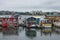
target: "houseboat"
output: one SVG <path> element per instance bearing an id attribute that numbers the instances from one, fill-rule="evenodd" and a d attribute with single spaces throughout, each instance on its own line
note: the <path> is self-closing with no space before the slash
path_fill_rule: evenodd
<path id="1" fill-rule="evenodd" d="M 29 17 L 31 17 L 31 15 L 20 15 L 18 18 L 19 25 L 21 26 L 25 26 L 26 19 Z"/>
<path id="2" fill-rule="evenodd" d="M 54 21 L 54 27 L 56 32 L 60 33 L 60 21 L 56 21 L 55 23 Z"/>
<path id="3" fill-rule="evenodd" d="M 26 19 L 26 27 L 37 27 L 36 23 L 37 24 L 36 18 L 32 17 L 30 17 Z"/>
<path id="4" fill-rule="evenodd" d="M 45 18 L 45 15 L 39 15 L 41 16 L 36 15 L 34 16 L 33 16 L 26 18 L 26 22 L 26 26 L 29 26 L 27 24 L 30 23 L 32 25 L 29 27 L 36 27 L 40 28 L 41 26 L 41 20 Z"/>
<path id="5" fill-rule="evenodd" d="M 57 21 L 53 23 L 55 27 L 60 27 L 60 21 Z"/>
<path id="6" fill-rule="evenodd" d="M 51 32 L 52 27 L 52 23 L 51 20 L 45 19 L 43 20 L 42 21 L 42 31 L 45 32 Z"/>
<path id="7" fill-rule="evenodd" d="M 3 34 L 17 34 L 18 32 L 18 24 L 19 26 L 18 21 L 18 17 L 13 17 L 12 15 L 9 19 L 8 17 L 3 18 L 2 23 L 2 28 Z"/>

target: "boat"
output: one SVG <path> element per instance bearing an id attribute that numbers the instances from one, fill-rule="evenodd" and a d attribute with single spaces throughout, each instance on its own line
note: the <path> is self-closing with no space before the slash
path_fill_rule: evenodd
<path id="1" fill-rule="evenodd" d="M 18 17 L 13 17 L 15 16 L 8 18 L 3 18 L 2 23 L 2 28 L 3 34 L 10 34 L 8 35 L 13 34 L 18 34 Z"/>
<path id="2" fill-rule="evenodd" d="M 52 27 L 52 21 L 47 19 L 43 19 L 45 20 L 42 20 L 42 27 Z"/>
<path id="3" fill-rule="evenodd" d="M 52 30 L 51 31 L 52 27 L 52 24 L 50 20 L 46 19 L 42 21 L 42 31 L 45 32 L 51 32 Z"/>
<path id="4" fill-rule="evenodd" d="M 55 22 L 53 23 L 55 27 L 60 27 L 60 21 Z"/>
<path id="5" fill-rule="evenodd" d="M 56 21 L 55 23 L 54 21 L 54 26 L 56 33 L 59 33 L 60 35 L 60 21 Z"/>
<path id="6" fill-rule="evenodd" d="M 39 27 L 37 26 L 37 21 L 36 18 L 33 17 L 30 17 L 26 19 L 26 27 Z M 30 24 L 30 25 L 29 24 Z M 29 26 L 28 25 L 29 25 Z"/>

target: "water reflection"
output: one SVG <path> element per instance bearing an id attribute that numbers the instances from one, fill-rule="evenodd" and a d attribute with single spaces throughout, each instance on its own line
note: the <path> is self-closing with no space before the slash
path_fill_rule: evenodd
<path id="1" fill-rule="evenodd" d="M 30 38 L 32 38 L 36 37 L 37 39 L 37 34 L 39 36 L 40 34 L 41 37 L 44 36 L 50 35 L 50 37 L 53 32 L 53 29 L 42 29 L 30 28 L 31 29 L 26 28 L 25 31 L 25 35 Z M 40 32 L 40 33 L 39 34 L 39 32 Z M 38 38 L 39 38 L 39 37 L 38 36 Z"/>
<path id="2" fill-rule="evenodd" d="M 41 37 L 43 35 L 47 36 L 45 35 L 50 35 L 51 37 L 52 29 L 51 32 L 46 32 L 51 30 L 47 30 L 45 33 L 42 29 L 41 31 Z"/>
<path id="3" fill-rule="evenodd" d="M 51 37 L 51 33 L 53 32 L 53 29 L 51 28 L 44 28 L 42 29 L 41 30 L 41 35 L 50 35 Z"/>
<path id="4" fill-rule="evenodd" d="M 10 27 L 6 30 L 4 30 L 2 31 L 3 35 L 18 35 L 18 29 L 20 28 Z"/>
<path id="5" fill-rule="evenodd" d="M 54 33 L 59 34 L 60 34 L 60 28 L 55 28 Z"/>
<path id="6" fill-rule="evenodd" d="M 32 38 L 36 37 L 36 30 L 34 30 L 30 29 L 30 30 L 27 28 L 26 27 L 25 34 L 26 36 L 30 38 Z"/>
<path id="7" fill-rule="evenodd" d="M 28 29 L 28 28 L 19 27 L 18 32 L 15 34 L 14 32 L 16 32 L 16 31 L 12 32 L 12 34 L 7 34 L 7 33 L 3 35 L 2 34 L 1 32 L 0 34 L 0 38 L 2 38 L 2 40 L 4 39 L 5 40 L 9 39 L 7 40 L 11 39 L 9 40 L 60 40 L 60 32 L 59 34 L 60 31 L 56 32 L 58 30 L 54 29 L 55 30 L 51 29 L 44 29 L 32 28 Z M 18 36 L 15 35 L 17 35 L 18 33 Z M 9 36 L 4 36 L 7 35 Z M 47 31 L 46 32 L 46 30 L 47 30 Z"/>
<path id="8" fill-rule="evenodd" d="M 14 30 L 12 31 L 12 30 L 5 31 L 3 32 L 3 35 L 19 35 L 19 33 L 25 31 L 25 35 L 26 35 L 26 37 L 30 37 L 30 38 L 33 38 L 36 37 L 37 34 L 37 31 L 39 31 L 42 37 L 42 35 L 45 35 L 46 36 L 46 35 L 50 35 L 51 36 L 52 33 L 60 34 L 60 31 L 59 31 L 60 29 L 55 28 L 55 29 L 38 29 L 38 28 L 30 28 L 29 30 L 28 28 L 24 28 L 24 27 L 19 27 L 19 29 L 18 30 Z M 40 30 L 40 31 L 39 30 Z"/>

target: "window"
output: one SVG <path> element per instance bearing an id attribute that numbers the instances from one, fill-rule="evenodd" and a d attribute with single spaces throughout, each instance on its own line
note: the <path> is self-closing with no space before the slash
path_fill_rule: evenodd
<path id="1" fill-rule="evenodd" d="M 47 12 L 47 15 L 49 15 L 49 12 Z"/>
<path id="2" fill-rule="evenodd" d="M 53 15 L 53 13 L 50 14 Z"/>

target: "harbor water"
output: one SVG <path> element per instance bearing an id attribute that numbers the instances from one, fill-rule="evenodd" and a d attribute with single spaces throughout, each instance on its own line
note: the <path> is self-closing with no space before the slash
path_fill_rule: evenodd
<path id="1" fill-rule="evenodd" d="M 17 34 L 18 32 L 18 34 L 13 35 L 15 34 L 9 35 L 7 34 L 5 35 L 4 36 L 2 32 L 0 32 L 0 40 L 60 40 L 60 33 L 52 30 L 51 28 L 52 31 L 50 32 L 42 32 L 42 30 L 37 28 L 33 28 L 27 29 L 28 28 L 19 27 Z"/>

